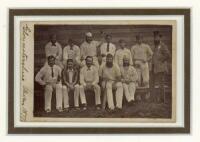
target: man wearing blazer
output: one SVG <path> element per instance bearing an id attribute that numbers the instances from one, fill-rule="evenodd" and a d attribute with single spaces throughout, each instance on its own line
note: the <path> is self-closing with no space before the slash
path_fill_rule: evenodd
<path id="1" fill-rule="evenodd" d="M 74 68 L 72 67 L 74 66 L 73 59 L 68 59 L 67 61 L 67 65 L 65 66 L 63 71 L 62 72 L 62 78 L 63 88 L 62 86 L 63 94 L 64 110 L 64 111 L 68 111 L 69 105 L 69 99 L 68 92 L 72 90 L 73 92 L 74 90 L 74 105 L 77 110 L 79 107 L 79 88 L 78 81 L 79 75 L 78 71 Z"/>
<path id="2" fill-rule="evenodd" d="M 153 67 L 152 66 L 154 77 L 154 87 L 159 89 L 158 90 L 160 91 L 155 94 L 156 101 L 160 102 L 162 96 L 163 98 L 164 94 L 164 84 L 165 76 L 168 71 L 167 62 L 170 56 L 170 53 L 167 46 L 161 41 L 162 35 L 157 31 L 155 31 L 154 34 L 154 45 L 155 45 L 152 63 Z"/>

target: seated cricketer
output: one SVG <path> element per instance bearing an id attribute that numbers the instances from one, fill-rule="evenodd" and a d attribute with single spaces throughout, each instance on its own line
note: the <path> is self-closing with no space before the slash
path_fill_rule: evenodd
<path id="1" fill-rule="evenodd" d="M 105 88 L 108 105 L 108 107 L 110 110 L 114 110 L 115 108 L 113 98 L 113 94 L 112 90 L 115 89 L 116 91 L 115 97 L 116 99 L 116 108 L 119 110 L 123 109 L 122 108 L 123 91 L 123 87 L 121 81 L 121 74 L 120 69 L 118 65 L 113 63 L 113 56 L 110 54 L 109 53 L 106 57 L 106 64 L 100 68 L 99 72 L 102 82 L 102 88 Z"/>
<path id="2" fill-rule="evenodd" d="M 86 60 L 86 64 L 85 66 L 81 68 L 80 75 L 80 96 L 83 104 L 85 104 L 83 108 L 84 110 L 88 109 L 86 107 L 87 102 L 86 101 L 85 94 L 85 90 L 92 89 L 94 90 L 95 94 L 95 99 L 96 109 L 98 110 L 100 109 L 101 99 L 100 101 L 100 96 L 101 92 L 100 87 L 98 84 L 99 80 L 99 76 L 97 68 L 93 65 L 91 64 L 93 64 L 93 60 L 92 56 L 87 56 L 85 60 Z"/>
<path id="3" fill-rule="evenodd" d="M 69 99 L 68 92 L 72 90 L 73 92 L 74 90 L 74 105 L 77 110 L 79 107 L 79 86 L 78 81 L 79 75 L 78 71 L 74 67 L 73 59 L 68 59 L 65 67 L 63 71 L 62 72 L 62 77 L 63 89 L 62 87 L 63 91 L 63 95 L 64 109 L 66 111 L 68 111 L 69 105 Z"/>
<path id="4" fill-rule="evenodd" d="M 125 57 L 123 59 L 123 67 L 121 68 L 122 78 L 122 82 L 125 95 L 128 102 L 130 103 L 134 102 L 134 98 L 136 97 L 134 97 L 136 89 L 138 78 L 137 72 L 135 68 L 132 66 L 130 66 L 129 59 Z"/>
<path id="5" fill-rule="evenodd" d="M 40 85 L 45 86 L 45 90 L 44 94 L 45 100 L 45 111 L 48 112 L 46 113 L 51 112 L 51 104 L 52 94 L 53 90 L 56 90 L 56 109 L 60 112 L 62 112 L 62 85 L 60 79 L 61 81 L 61 68 L 57 65 L 55 65 L 55 57 L 53 55 L 49 55 L 47 59 L 48 59 L 48 64 L 43 66 L 37 74 L 35 78 L 35 81 L 39 83 Z"/>

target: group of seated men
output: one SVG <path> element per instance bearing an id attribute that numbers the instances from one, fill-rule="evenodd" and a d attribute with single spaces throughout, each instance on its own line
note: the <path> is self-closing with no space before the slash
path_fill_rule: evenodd
<path id="1" fill-rule="evenodd" d="M 166 63 L 169 57 L 169 51 L 165 44 L 161 40 L 161 36 L 157 30 L 154 34 L 154 40 L 155 48 L 152 50 L 149 45 L 142 42 L 142 35 L 136 35 L 136 44 L 130 49 L 126 47 L 126 41 L 122 39 L 119 40 L 119 48 L 117 51 L 115 44 L 112 43 L 112 36 L 108 34 L 105 37 L 105 42 L 94 41 L 92 33 L 88 32 L 85 36 L 85 40 L 79 48 L 72 39 L 68 39 L 68 45 L 62 49 L 61 45 L 57 42 L 56 35 L 52 35 L 49 42 L 45 45 L 45 52 L 47 61 L 37 74 L 34 80 L 45 88 L 44 91 L 44 109 L 47 113 L 51 111 L 51 102 L 53 90 L 56 92 L 56 109 L 60 112 L 65 111 L 69 111 L 69 91 L 74 91 L 74 109 L 80 110 L 79 105 L 81 104 L 83 110 L 87 110 L 87 104 L 85 92 L 87 90 L 94 90 L 96 110 L 103 108 L 104 109 L 107 102 L 108 109 L 112 111 L 115 109 L 122 110 L 123 94 L 129 104 L 134 104 L 136 87 L 141 85 L 148 88 L 149 86 L 149 62 L 151 61 L 153 65 L 153 73 L 160 82 L 159 85 L 163 86 L 163 78 L 167 68 Z M 117 91 L 113 96 L 113 90 Z"/>

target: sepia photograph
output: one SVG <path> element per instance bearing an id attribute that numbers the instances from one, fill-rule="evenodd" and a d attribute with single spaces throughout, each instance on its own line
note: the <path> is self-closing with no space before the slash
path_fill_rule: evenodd
<path id="1" fill-rule="evenodd" d="M 34 113 L 34 117 L 42 117 L 97 118 L 163 118 L 172 119 L 172 33 L 174 29 L 166 21 L 166 25 L 88 25 L 34 25 Z"/>
<path id="2" fill-rule="evenodd" d="M 78 12 L 74 10 L 53 11 L 49 10 L 34 11 L 24 10 L 16 10 L 10 11 L 10 32 L 11 40 L 10 47 L 11 69 L 14 73 L 13 86 L 10 91 L 9 102 L 9 131 L 23 133 L 102 133 L 163 133 L 167 132 L 176 133 L 184 133 L 189 131 L 189 84 L 190 84 L 188 75 L 190 50 L 189 41 L 189 24 L 188 11 L 183 9 L 181 10 L 172 9 L 173 15 L 166 10 L 139 10 L 132 9 L 127 10 L 105 10 L 102 15 L 102 10 L 81 10 Z M 23 16 L 24 12 L 31 16 Z M 157 11 L 161 12 L 157 15 Z"/>

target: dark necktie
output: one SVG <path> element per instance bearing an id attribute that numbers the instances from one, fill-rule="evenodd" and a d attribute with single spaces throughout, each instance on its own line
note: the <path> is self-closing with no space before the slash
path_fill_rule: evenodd
<path id="1" fill-rule="evenodd" d="M 53 67 L 51 67 L 52 71 L 52 77 L 54 77 L 54 74 Z"/>
<path id="2" fill-rule="evenodd" d="M 57 46 L 55 45 L 57 44 L 52 42 L 52 46 Z"/>
<path id="3" fill-rule="evenodd" d="M 109 52 L 109 43 L 107 43 L 107 52 Z"/>

